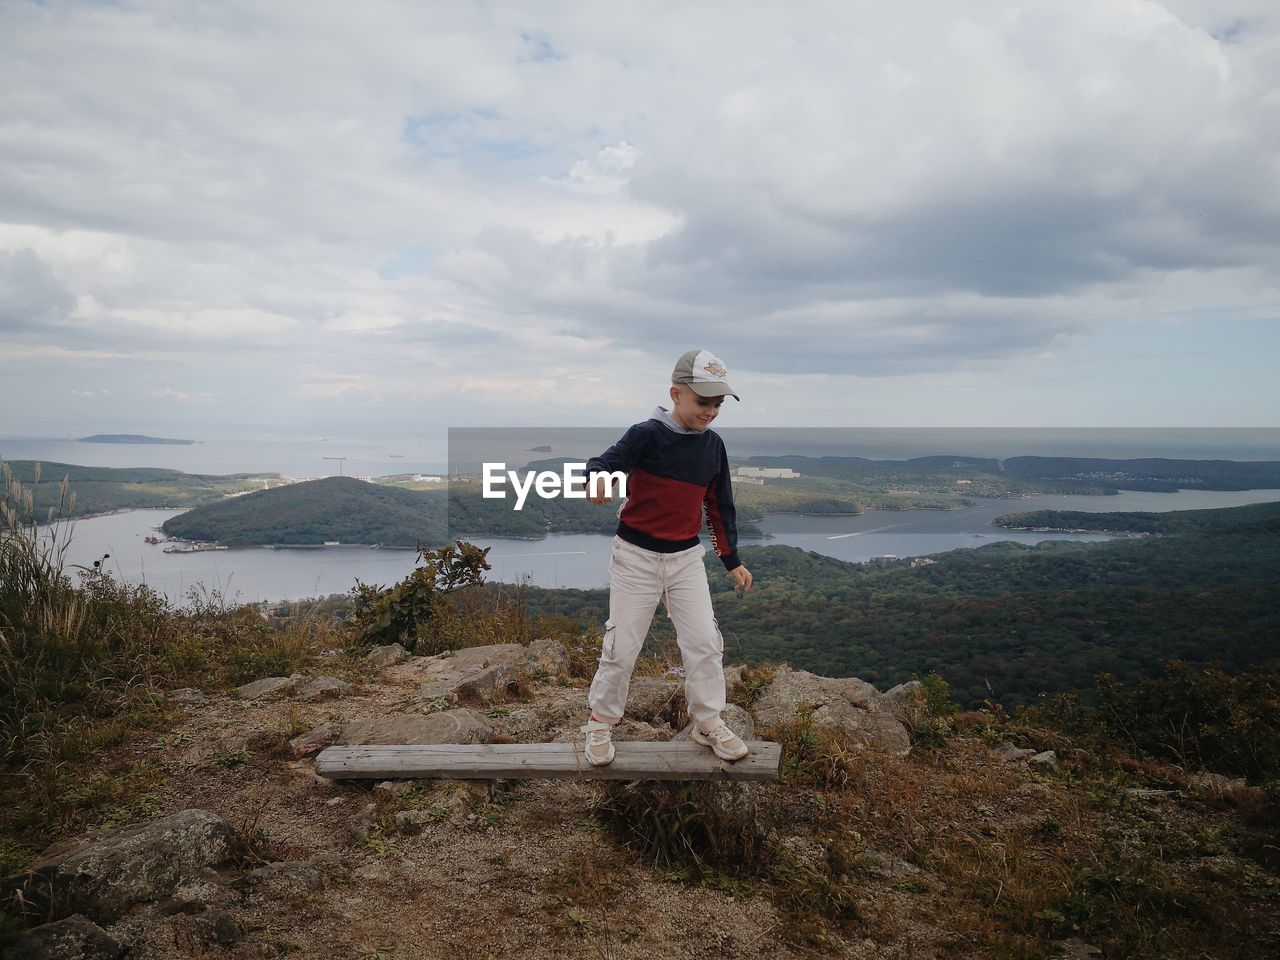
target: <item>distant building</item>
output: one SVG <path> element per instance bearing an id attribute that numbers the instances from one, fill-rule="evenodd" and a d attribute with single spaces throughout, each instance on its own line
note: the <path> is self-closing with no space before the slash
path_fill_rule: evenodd
<path id="1" fill-rule="evenodd" d="M 973 481 L 970 479 L 957 479 L 956 482 L 959 485 L 970 485 Z"/>
<path id="2" fill-rule="evenodd" d="M 764 478 L 738 475 L 733 477 L 733 482 L 735 483 L 757 485 L 764 485 Z"/>
<path id="3" fill-rule="evenodd" d="M 442 482 L 443 478 L 440 476 L 436 476 L 417 474 L 411 478 L 413 482 L 428 482 L 435 483 Z"/>
<path id="4" fill-rule="evenodd" d="M 755 466 L 737 466 L 735 476 L 746 478 L 750 477 L 770 479 L 791 479 L 800 476 L 792 468 L 770 468 Z"/>

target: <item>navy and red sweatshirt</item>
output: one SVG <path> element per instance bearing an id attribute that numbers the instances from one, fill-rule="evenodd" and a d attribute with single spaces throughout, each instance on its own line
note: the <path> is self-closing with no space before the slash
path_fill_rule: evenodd
<path id="1" fill-rule="evenodd" d="M 674 553 L 697 545 L 704 514 L 712 547 L 728 571 L 742 564 L 737 553 L 736 511 L 734 505 L 727 452 L 720 436 L 710 430 L 694 431 L 683 428 L 660 406 L 648 420 L 634 425 L 604 453 L 586 462 L 587 477 L 602 471 L 626 473 L 628 498 L 619 515 L 618 537 L 630 543 L 657 552 Z"/>

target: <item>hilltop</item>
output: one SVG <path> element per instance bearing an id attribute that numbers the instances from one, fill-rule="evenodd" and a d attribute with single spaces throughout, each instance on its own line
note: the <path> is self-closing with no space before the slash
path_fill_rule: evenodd
<path id="1" fill-rule="evenodd" d="M 342 621 L 307 603 L 265 611 L 209 598 L 179 612 L 152 591 L 89 572 L 78 587 L 65 580 L 35 527 L 11 526 L 0 541 L 0 629 L 5 639 L 0 705 L 0 935 L 5 960 L 66 955 L 163 960 L 191 957 L 485 958 L 652 957 L 1024 960 L 1055 955 L 1181 960 L 1269 955 L 1280 945 L 1280 668 L 1231 675 L 1171 663 L 1168 676 L 1134 686 L 1100 683 L 1101 710 L 1058 696 L 1010 715 L 996 703 L 959 711 L 945 679 L 933 672 L 889 689 L 840 670 L 804 672 L 782 661 L 726 665 L 727 719 L 748 738 L 777 741 L 784 757 L 777 784 L 594 782 L 567 780 L 336 782 L 317 776 L 313 756 L 328 743 L 563 742 L 578 736 L 601 636 L 557 616 L 530 617 L 517 590 L 482 590 L 484 552 L 466 544 L 432 552 L 406 580 L 386 590 L 364 587 Z M 686 734 L 679 652 L 656 636 L 637 666 L 619 739 L 667 741 Z"/>
<path id="2" fill-rule="evenodd" d="M 883 693 L 855 679 L 825 679 L 784 667 L 725 669 L 735 727 L 784 744 L 785 772 L 779 784 L 576 782 L 572 780 L 335 782 L 315 776 L 313 755 L 330 742 L 543 742 L 572 740 L 583 717 L 590 650 L 550 639 L 413 656 L 394 646 L 316 661 L 325 674 L 266 677 L 233 689 L 168 689 L 163 727 L 108 752 L 90 766 L 96 779 L 130 775 L 132 787 L 110 814 L 117 830 L 91 830 L 34 860 L 39 880 L 13 876 L 4 884 L 57 919 L 75 910 L 89 917 L 76 928 L 128 948 L 137 960 L 196 956 L 426 957 L 559 959 L 566 956 L 778 958 L 842 957 L 881 960 L 1092 955 L 1168 958 L 1236 957 L 1280 943 L 1279 881 L 1239 839 L 1263 792 L 1237 781 L 1099 754 L 1060 733 L 983 712 L 955 715 L 918 683 Z M 654 658 L 635 679 L 618 739 L 661 740 L 678 736 L 688 720 L 679 682 Z M 63 920 L 27 936 L 67 929 Z"/>
<path id="3" fill-rule="evenodd" d="M 292 545 L 318 545 L 327 542 L 413 548 L 420 542 L 434 545 L 446 541 L 444 499 L 441 494 L 406 490 L 364 482 L 351 477 L 332 477 L 261 491 L 199 507 L 163 523 L 163 530 L 169 537 L 216 542 L 235 547 L 269 544 Z"/>
<path id="4" fill-rule="evenodd" d="M 22 484 L 32 494 L 35 514 L 43 518 L 51 511 L 57 516 L 73 518 L 120 510 L 156 508 L 186 508 L 219 501 L 228 496 L 266 488 L 286 483 L 278 474 L 238 474 L 220 475 L 190 474 L 166 468 L 126 468 L 92 467 L 56 462 L 16 460 L 0 462 L 10 477 Z M 65 479 L 67 491 L 60 488 Z"/>

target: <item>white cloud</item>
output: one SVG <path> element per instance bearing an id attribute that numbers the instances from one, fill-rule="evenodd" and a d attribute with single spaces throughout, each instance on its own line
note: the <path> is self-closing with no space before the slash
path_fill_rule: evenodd
<path id="1" fill-rule="evenodd" d="M 157 359 L 184 372 L 178 393 L 219 397 L 240 418 L 345 416 L 416 422 L 398 401 L 414 396 L 443 418 L 453 390 L 480 397 L 456 414 L 498 417 L 521 394 L 523 415 L 617 417 L 627 414 L 689 342 L 711 344 L 745 375 L 817 390 L 843 378 L 973 377 L 992 383 L 992 364 L 1031 371 L 1118 326 L 1277 317 L 1280 304 L 1280 29 L 1270 4 L 1257 0 L 910 3 L 551 5 L 272 3 L 210 5 L 143 1 L 114 5 L 68 2 L 0 8 L 0 327 L 6 335 L 0 378 L 34 357 L 56 381 L 59 362 L 102 363 L 100 390 L 127 383 Z M 550 381 L 585 390 L 598 376 L 593 403 L 583 404 Z M 766 404 L 780 418 L 790 409 L 783 391 Z M 1186 391 L 1171 372 L 1164 391 Z"/>

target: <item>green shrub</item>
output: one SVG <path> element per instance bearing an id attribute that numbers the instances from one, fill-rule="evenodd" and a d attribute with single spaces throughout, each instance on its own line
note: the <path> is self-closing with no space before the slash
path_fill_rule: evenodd
<path id="1" fill-rule="evenodd" d="M 1098 676 L 1100 703 L 1096 716 L 1113 738 L 1141 752 L 1193 768 L 1202 768 L 1230 775 L 1243 776 L 1255 783 L 1280 778 L 1280 660 L 1231 676 L 1215 662 L 1201 669 L 1179 660 L 1166 661 L 1166 675 L 1124 685 L 1108 674 Z"/>
<path id="2" fill-rule="evenodd" d="M 397 585 L 386 589 L 358 582 L 352 591 L 353 609 L 351 621 L 359 643 L 370 646 L 399 643 L 410 651 L 429 656 L 448 649 L 504 642 L 529 642 L 529 623 L 523 600 L 507 592 L 483 589 L 484 571 L 491 569 L 486 559 L 489 548 L 482 549 L 460 540 L 435 550 L 419 545 L 420 566 Z"/>

